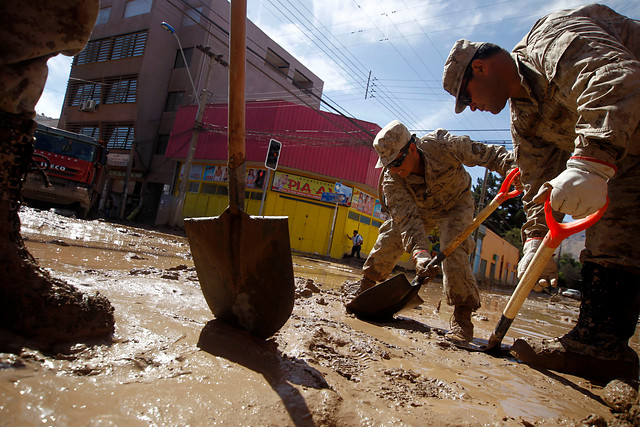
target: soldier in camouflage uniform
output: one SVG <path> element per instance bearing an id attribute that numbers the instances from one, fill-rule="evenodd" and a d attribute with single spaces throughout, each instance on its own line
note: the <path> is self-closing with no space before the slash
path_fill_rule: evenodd
<path id="1" fill-rule="evenodd" d="M 380 227 L 378 239 L 365 263 L 359 291 L 363 291 L 386 279 L 391 273 L 397 261 L 404 252 L 411 253 L 418 275 L 432 278 L 437 271 L 431 267 L 429 272 L 426 267 L 431 259 L 428 235 L 438 225 L 440 233 L 441 245 L 446 246 L 462 232 L 473 220 L 474 203 L 470 188 L 472 179 L 463 166 L 483 166 L 504 176 L 513 165 L 513 155 L 503 147 L 488 145 L 472 141 L 466 136 L 453 136 L 442 128 L 417 139 L 400 121 L 394 120 L 383 128 L 374 139 L 373 145 L 380 158 L 376 167 L 384 167 L 382 188 L 392 218 Z M 480 307 L 479 289 L 472 273 L 469 258 L 474 244 L 469 236 L 443 262 L 443 285 L 448 304 L 455 306 L 451 330 L 446 337 L 453 341 L 472 341 L 473 335 L 472 312 Z"/>
<path id="2" fill-rule="evenodd" d="M 547 230 L 542 203 L 550 193 L 551 206 L 555 211 L 578 218 L 591 214 L 603 206 L 608 195 L 610 204 L 602 219 L 586 231 L 586 247 L 581 254 L 584 284 L 579 316 L 576 326 L 563 337 L 550 340 L 516 340 L 511 352 L 525 363 L 600 380 L 619 378 L 638 379 L 638 356 L 628 345 L 628 340 L 633 336 L 640 311 L 640 240 L 636 237 L 640 212 L 640 23 L 623 16 L 603 5 L 590 5 L 577 9 L 557 12 L 540 19 L 511 53 L 495 45 L 461 40 L 456 42 L 446 62 L 443 78 L 443 87 L 456 98 L 456 112 L 461 112 L 468 105 L 473 110 L 490 111 L 497 115 L 510 100 L 512 133 L 517 161 L 525 188 L 524 203 L 528 221 L 523 227 L 524 255 L 518 266 L 520 274 L 524 272 Z"/>
<path id="3" fill-rule="evenodd" d="M 47 60 L 59 53 L 72 55 L 80 51 L 86 44 L 96 19 L 99 5 L 99 0 L 69 0 L 65 2 L 4 0 L 0 4 L 0 126 L 0 328 L 35 341 L 30 344 L 46 348 L 58 343 L 108 337 L 114 330 L 113 308 L 107 299 L 100 295 L 84 295 L 68 284 L 52 277 L 38 265 L 26 248 L 20 234 L 20 224 L 18 213 L 22 200 L 21 191 L 24 178 L 32 164 L 35 106 L 43 90 L 47 75 Z M 20 350 L 16 340 L 5 333 L 0 335 L 0 347 L 2 351 Z"/>

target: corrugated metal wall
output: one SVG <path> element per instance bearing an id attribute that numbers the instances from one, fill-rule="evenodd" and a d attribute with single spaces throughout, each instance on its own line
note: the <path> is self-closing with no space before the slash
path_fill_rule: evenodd
<path id="1" fill-rule="evenodd" d="M 374 168 L 378 157 L 371 145 L 373 138 L 381 128 L 376 124 L 353 119 L 303 106 L 282 101 L 258 101 L 246 103 L 246 157 L 248 161 L 262 162 L 265 158 L 269 141 L 272 138 L 282 142 L 283 146 L 279 162 L 281 165 L 367 185 L 376 189 L 380 170 Z M 203 118 L 203 127 L 200 132 L 195 155 L 196 160 L 219 160 L 227 158 L 227 104 L 211 104 L 206 107 Z M 181 107 L 176 117 L 166 153 L 167 157 L 184 159 L 191 139 L 191 131 L 194 125 L 197 106 L 190 105 Z"/>

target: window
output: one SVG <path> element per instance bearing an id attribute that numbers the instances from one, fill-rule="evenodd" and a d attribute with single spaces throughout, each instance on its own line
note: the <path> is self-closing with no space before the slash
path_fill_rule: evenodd
<path id="1" fill-rule="evenodd" d="M 84 102 L 91 99 L 98 101 L 101 99 L 102 84 L 98 80 L 97 82 L 78 80 L 70 78 L 68 89 L 68 93 L 67 106 L 79 106 Z"/>
<path id="2" fill-rule="evenodd" d="M 129 0 L 126 4 L 124 15 L 125 18 L 139 15 L 151 12 L 152 0 Z"/>
<path id="3" fill-rule="evenodd" d="M 165 154 L 170 136 L 169 134 L 160 134 L 159 136 L 158 134 L 157 142 L 155 150 L 155 154 L 161 155 Z"/>
<path id="4" fill-rule="evenodd" d="M 98 139 L 100 138 L 99 128 L 98 124 L 75 123 L 71 123 L 67 125 L 67 130 L 85 135 Z"/>
<path id="5" fill-rule="evenodd" d="M 137 76 L 124 76 L 117 79 L 109 79 L 104 82 L 105 89 L 104 102 L 105 104 L 128 103 L 132 103 L 136 102 L 137 88 Z"/>
<path id="6" fill-rule="evenodd" d="M 193 52 L 193 48 L 185 48 L 187 49 L 183 49 L 184 53 L 184 58 L 183 57 L 182 53 L 179 48 L 176 52 L 176 55 L 174 63 L 174 67 L 175 69 L 180 68 L 186 68 L 184 67 L 190 65 L 192 58 Z M 184 59 L 185 58 L 187 62 L 185 66 L 185 62 Z"/>
<path id="7" fill-rule="evenodd" d="M 200 187 L 200 183 L 196 182 L 189 182 L 188 191 L 190 193 L 199 193 Z"/>
<path id="8" fill-rule="evenodd" d="M 310 80 L 296 69 L 294 73 L 293 80 L 293 85 L 298 88 L 304 90 L 302 91 L 309 92 L 313 87 L 313 82 Z"/>
<path id="9" fill-rule="evenodd" d="M 185 10 L 185 15 L 183 19 L 182 25 L 185 26 L 193 25 L 200 22 L 201 15 L 203 8 L 202 6 L 201 6 L 193 8 L 189 8 L 186 12 Z"/>
<path id="10" fill-rule="evenodd" d="M 101 9 L 100 9 L 97 17 L 95 25 L 98 26 L 96 25 L 106 24 L 108 21 L 110 16 L 111 8 L 112 7 L 106 7 Z"/>
<path id="11" fill-rule="evenodd" d="M 288 74 L 289 67 L 289 63 L 269 48 L 268 47 L 265 59 L 265 64 L 286 75 Z"/>
<path id="12" fill-rule="evenodd" d="M 147 31 L 132 33 L 95 40 L 90 40 L 82 51 L 74 57 L 74 65 L 80 65 L 139 56 L 143 55 L 147 37 Z"/>
<path id="13" fill-rule="evenodd" d="M 107 144 L 107 148 L 114 149 L 131 149 L 134 139 L 134 128 L 133 124 L 107 124 L 104 126 L 102 138 Z"/>
<path id="14" fill-rule="evenodd" d="M 184 91 L 179 92 L 170 92 L 168 93 L 164 111 L 176 111 L 179 105 L 183 105 Z"/>
<path id="15" fill-rule="evenodd" d="M 79 106 L 84 102 L 88 100 L 94 100 L 97 102 L 106 104 L 127 103 L 132 103 L 136 102 L 137 96 L 137 76 L 120 76 L 107 78 L 97 81 L 88 81 L 71 78 L 68 87 L 68 97 L 66 103 L 67 106 Z"/>
<path id="16" fill-rule="evenodd" d="M 110 59 L 114 60 L 142 55 L 147 34 L 146 33 L 137 33 L 116 37 L 114 40 Z"/>

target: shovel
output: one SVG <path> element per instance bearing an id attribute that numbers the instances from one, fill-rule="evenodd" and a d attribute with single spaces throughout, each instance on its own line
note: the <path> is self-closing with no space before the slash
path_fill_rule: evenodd
<path id="1" fill-rule="evenodd" d="M 351 302 L 346 305 L 347 310 L 353 313 L 360 318 L 375 321 L 387 321 L 396 313 L 403 309 L 410 303 L 417 300 L 421 285 L 428 282 L 427 278 L 416 275 L 411 284 L 403 274 L 399 274 L 373 287 L 356 296 Z M 429 262 L 428 266 L 438 265 L 448 256 L 503 202 L 520 194 L 522 190 L 509 190 L 515 178 L 520 175 L 519 169 L 515 168 L 506 177 L 498 193 L 490 203 L 479 212 L 477 216 L 443 251 L 439 253 Z"/>
<path id="2" fill-rule="evenodd" d="M 246 36 L 246 0 L 231 0 L 230 62 L 229 69 L 229 126 L 228 133 L 229 207 L 218 217 L 185 219 L 184 223 L 199 280 L 205 299 L 216 318 L 246 330 L 260 337 L 267 338 L 280 329 L 291 315 L 295 296 L 294 278 L 287 217 L 253 217 L 243 211 L 245 188 L 245 71 Z"/>
<path id="3" fill-rule="evenodd" d="M 568 223 L 559 224 L 553 217 L 548 196 L 544 207 L 546 223 L 549 229 L 542 242 L 528 266 L 508 302 L 494 331 L 490 337 L 485 352 L 495 354 L 499 354 L 501 350 L 501 343 L 524 301 L 537 282 L 545 267 L 556 249 L 564 239 L 591 226 L 601 218 L 608 206 L 608 199 L 604 206 L 594 213 L 585 218 Z"/>

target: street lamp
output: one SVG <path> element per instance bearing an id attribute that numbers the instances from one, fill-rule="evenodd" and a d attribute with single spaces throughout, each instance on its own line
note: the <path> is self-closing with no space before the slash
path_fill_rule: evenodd
<path id="1" fill-rule="evenodd" d="M 175 29 L 171 25 L 164 21 L 160 25 L 162 28 L 174 35 L 177 41 L 187 72 L 193 90 L 194 96 L 194 102 L 198 97 L 196 88 L 190 72 L 189 65 L 187 62 L 180 40 L 177 35 Z"/>

